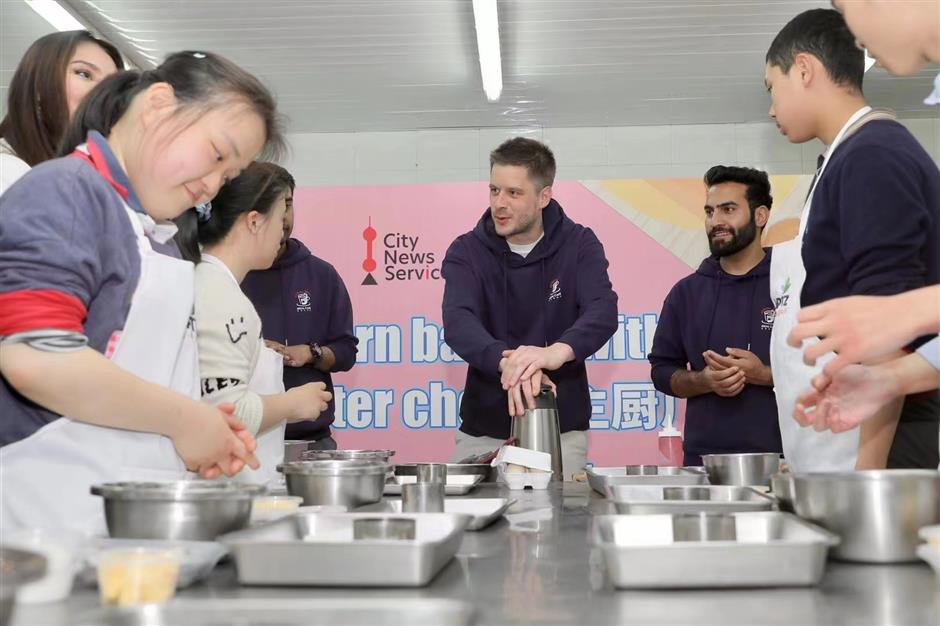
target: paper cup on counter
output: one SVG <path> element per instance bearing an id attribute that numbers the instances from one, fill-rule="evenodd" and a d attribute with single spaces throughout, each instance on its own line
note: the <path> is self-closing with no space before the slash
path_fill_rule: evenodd
<path id="1" fill-rule="evenodd" d="M 127 607 L 145 604 L 163 604 L 174 597 L 180 569 L 180 554 L 175 550 L 164 550 L 140 548 L 109 551 L 102 554 L 98 562 L 98 583 L 102 606 L 117 607 Z"/>
<path id="2" fill-rule="evenodd" d="M 3 534 L 3 544 L 11 547 L 20 548 L 41 554 L 47 561 L 46 574 L 40 579 L 17 590 L 17 601 L 25 603 L 43 603 L 60 601 L 69 596 L 73 585 L 73 581 L 81 562 L 79 552 L 86 537 L 82 534 L 61 529 L 53 531 L 42 529 L 22 529 Z"/>

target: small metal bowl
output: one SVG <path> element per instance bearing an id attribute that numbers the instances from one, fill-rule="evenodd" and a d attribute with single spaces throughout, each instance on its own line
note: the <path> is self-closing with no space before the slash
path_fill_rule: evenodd
<path id="1" fill-rule="evenodd" d="M 640 475 L 644 476 L 651 475 L 658 475 L 659 471 L 659 467 L 656 465 L 625 465 L 625 471 L 626 475 L 631 476 Z"/>
<path id="2" fill-rule="evenodd" d="M 701 457 L 711 485 L 761 486 L 769 486 L 771 476 L 779 471 L 780 461 L 780 453 L 742 453 L 738 454 L 708 454 Z"/>
<path id="3" fill-rule="evenodd" d="M 691 514 L 674 515 L 672 520 L 673 526 L 673 538 L 675 542 L 728 541 L 734 541 L 736 537 L 736 528 L 735 517 L 728 514 L 699 513 Z"/>
<path id="4" fill-rule="evenodd" d="M 171 481 L 167 482 L 121 482 L 96 485 L 91 488 L 91 493 L 103 497 L 108 531 L 112 538 L 212 541 L 219 535 L 244 528 L 249 524 L 253 498 L 266 490 L 263 486 L 221 481 Z"/>
<path id="5" fill-rule="evenodd" d="M 416 535 L 416 520 L 409 518 L 377 517 L 375 518 L 361 518 L 353 521 L 353 539 L 358 540 L 414 540 Z"/>
<path id="6" fill-rule="evenodd" d="M 342 505 L 350 509 L 378 502 L 382 497 L 389 467 L 385 462 L 362 460 L 314 460 L 288 463 L 278 466 L 278 470 L 285 475 L 288 494 L 303 497 L 305 506 L 316 505 Z"/>

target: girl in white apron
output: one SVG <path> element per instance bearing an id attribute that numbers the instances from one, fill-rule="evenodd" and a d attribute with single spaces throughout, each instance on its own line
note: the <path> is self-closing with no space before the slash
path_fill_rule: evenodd
<path id="1" fill-rule="evenodd" d="M 235 474 L 246 464 L 257 468 L 254 437 L 228 412 L 199 401 L 198 359 L 192 322 L 194 270 L 190 263 L 154 252 L 153 247 L 167 241 L 176 229 L 166 221 L 215 195 L 225 178 L 235 177 L 265 146 L 281 146 L 273 98 L 255 78 L 222 58 L 202 52 L 173 54 L 156 71 L 119 73 L 107 79 L 88 97 L 65 141 L 72 156 L 47 162 L 31 170 L 0 198 L 0 371 L 4 380 L 0 388 L 0 478 L 0 526 L 5 532 L 22 526 L 63 527 L 103 533 L 103 506 L 88 490 L 95 483 L 126 480 L 180 479 L 193 469 L 208 477 Z"/>
<path id="2" fill-rule="evenodd" d="M 277 479 L 276 465 L 283 460 L 285 423 L 303 420 L 314 420 L 326 409 L 331 396 L 322 382 L 308 383 L 285 392 L 283 382 L 283 356 L 264 346 L 260 317 L 239 286 L 248 271 L 269 268 L 278 254 L 285 227 L 285 214 L 292 199 L 293 179 L 287 171 L 272 163 L 255 162 L 248 166 L 238 178 L 224 186 L 211 204 L 199 206 L 179 219 L 181 248 L 198 263 L 196 269 L 195 314 L 203 400 L 215 404 L 226 402 L 234 404 L 236 415 L 250 433 L 258 436 L 258 454 L 262 468 L 243 477 L 247 480 L 268 483 Z"/>

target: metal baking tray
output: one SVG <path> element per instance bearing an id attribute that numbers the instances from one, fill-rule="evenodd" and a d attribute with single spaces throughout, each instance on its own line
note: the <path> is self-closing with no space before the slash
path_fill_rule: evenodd
<path id="1" fill-rule="evenodd" d="M 446 463 L 448 476 L 455 475 L 480 475 L 484 477 L 482 482 L 495 482 L 496 476 L 496 468 L 488 464 L 471 463 Z M 415 476 L 417 472 L 417 463 L 402 463 L 393 466 L 393 471 L 395 475 L 404 476 Z"/>
<path id="2" fill-rule="evenodd" d="M 323 513 L 300 513 L 257 527 L 224 535 L 218 539 L 229 547 L 236 564 L 239 582 L 248 585 L 379 587 L 413 587 L 426 585 L 456 554 L 470 519 L 469 515 L 447 513 L 403 514 L 368 513 L 329 514 Z M 357 518 L 391 517 L 415 519 L 416 524 L 414 540 L 353 540 L 353 523 Z"/>
<path id="3" fill-rule="evenodd" d="M 809 586 L 817 584 L 823 576 L 828 549 L 840 542 L 837 536 L 787 513 L 775 512 L 733 513 L 738 537 L 733 541 L 674 541 L 671 515 L 609 515 L 596 517 L 592 529 L 594 548 L 592 560 L 594 567 L 602 567 L 607 578 L 615 588 L 625 589 L 660 588 L 707 588 Z"/>
<path id="4" fill-rule="evenodd" d="M 772 510 L 776 504 L 774 499 L 751 488 L 734 486 L 667 486 L 615 485 L 610 488 L 612 493 L 611 498 L 619 514 L 687 513 L 700 512 L 723 513 Z"/>
<path id="5" fill-rule="evenodd" d="M 79 617 L 76 623 L 91 626 L 338 626 L 344 625 L 367 626 L 469 626 L 473 623 L 475 611 L 469 603 L 457 600 L 433 598 L 356 598 L 353 602 L 348 598 L 233 598 L 186 599 L 178 598 L 165 605 L 152 605 L 123 609 L 95 609 Z"/>
<path id="6" fill-rule="evenodd" d="M 443 512 L 470 515 L 471 519 L 466 528 L 469 531 L 476 531 L 487 527 L 501 517 L 516 500 L 505 498 L 469 498 L 465 499 L 445 499 Z M 381 502 L 358 508 L 357 512 L 367 512 L 375 511 L 393 513 L 400 513 L 402 509 L 402 501 L 395 499 L 386 499 Z"/>
<path id="7" fill-rule="evenodd" d="M 708 484 L 707 474 L 695 468 L 673 467 L 659 467 L 656 475 L 627 475 L 625 466 L 617 467 L 601 467 L 587 468 L 586 473 L 588 482 L 592 489 L 609 498 L 611 494 L 610 488 L 615 485 L 701 485 Z"/>
<path id="8" fill-rule="evenodd" d="M 448 474 L 445 486 L 445 495 L 451 496 L 456 495 L 466 495 L 480 484 L 485 477 L 481 475 L 464 474 L 452 475 Z M 402 491 L 401 485 L 407 483 L 412 483 L 416 482 L 416 476 L 400 475 L 396 474 L 389 479 L 384 488 L 384 495 L 401 495 Z"/>

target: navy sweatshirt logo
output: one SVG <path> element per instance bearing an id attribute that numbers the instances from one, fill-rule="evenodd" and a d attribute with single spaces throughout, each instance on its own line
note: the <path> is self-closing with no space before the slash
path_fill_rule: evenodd
<path id="1" fill-rule="evenodd" d="M 311 297 L 307 291 L 300 291 L 295 294 L 297 302 L 296 307 L 297 312 L 307 312 L 311 311 Z"/>
<path id="2" fill-rule="evenodd" d="M 550 292 L 548 298 L 549 302 L 563 298 L 560 284 L 560 279 L 556 278 L 550 282 Z"/>

